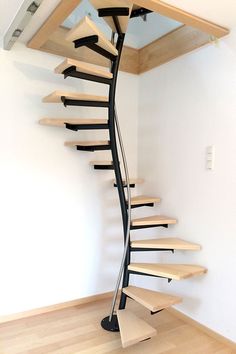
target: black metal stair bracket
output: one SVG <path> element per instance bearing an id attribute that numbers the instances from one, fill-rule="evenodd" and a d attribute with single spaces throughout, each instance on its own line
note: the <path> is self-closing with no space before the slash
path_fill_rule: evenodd
<path id="1" fill-rule="evenodd" d="M 104 8 L 98 9 L 98 15 L 99 17 L 103 17 L 124 16 L 129 16 L 129 8 L 125 7 L 113 7 L 109 8 Z"/>
<path id="2" fill-rule="evenodd" d="M 78 106 L 95 107 L 101 107 L 108 108 L 109 104 L 107 101 L 100 101 L 82 100 L 78 100 L 66 98 L 65 96 L 62 96 L 61 99 L 65 107 L 70 106 Z"/>
<path id="3" fill-rule="evenodd" d="M 84 37 L 80 39 L 74 40 L 74 46 L 76 49 L 82 46 L 85 46 L 96 52 L 101 55 L 112 61 L 116 60 L 116 56 L 104 49 L 98 45 L 97 44 L 99 40 L 98 36 L 96 35 L 91 35 L 93 36 Z"/>
<path id="4" fill-rule="evenodd" d="M 131 230 L 146 229 L 146 228 L 161 227 L 168 228 L 169 225 L 167 224 L 156 224 L 151 225 L 145 225 L 131 226 Z"/>
<path id="5" fill-rule="evenodd" d="M 131 252 L 152 252 L 150 251 L 157 252 L 170 252 L 174 253 L 174 250 L 172 249 L 155 248 L 146 248 L 132 247 L 131 250 Z"/>
<path id="6" fill-rule="evenodd" d="M 73 130 L 73 131 L 84 130 L 103 130 L 108 129 L 108 124 L 76 124 L 65 123 L 65 125 L 66 129 Z"/>
<path id="7" fill-rule="evenodd" d="M 84 146 L 78 145 L 76 146 L 77 150 L 82 151 L 90 152 L 99 151 L 110 150 L 110 146 L 109 144 L 107 145 L 100 145 L 88 146 Z"/>
<path id="8" fill-rule="evenodd" d="M 160 278 L 160 279 L 164 279 L 168 280 L 168 282 L 169 284 L 172 280 L 172 278 L 164 277 L 165 276 L 160 276 L 156 275 L 143 272 L 134 271 L 132 270 L 128 270 L 129 274 L 132 275 L 130 274 L 135 275 L 146 276 Z"/>
<path id="9" fill-rule="evenodd" d="M 136 185 L 134 184 L 130 184 L 130 188 L 135 188 Z M 112 185 L 117 188 L 117 184 L 115 183 Z M 125 184 L 122 185 L 124 186 L 122 187 L 127 188 L 127 185 Z"/>
<path id="10" fill-rule="evenodd" d="M 165 309 L 160 309 L 162 310 L 153 311 L 155 312 L 151 311 L 151 315 L 154 315 L 159 313 Z"/>
<path id="11" fill-rule="evenodd" d="M 119 21 L 118 16 L 129 16 L 129 8 L 125 8 L 113 7 L 111 8 L 103 8 L 98 10 L 98 13 L 99 17 L 112 17 L 116 30 L 118 34 L 122 34 L 122 30 Z"/>
<path id="12" fill-rule="evenodd" d="M 141 17 L 153 12 L 154 11 L 149 10 L 145 8 L 142 7 L 138 9 L 132 11 L 131 14 L 130 18 L 132 18 Z"/>
<path id="13" fill-rule="evenodd" d="M 112 79 L 107 78 L 94 75 L 78 71 L 76 68 L 76 66 L 72 66 L 64 70 L 62 74 L 63 74 L 65 79 L 68 77 L 72 77 L 94 82 L 111 85 L 112 81 Z"/>
<path id="14" fill-rule="evenodd" d="M 94 165 L 94 169 L 97 170 L 114 170 L 114 165 Z"/>
<path id="15" fill-rule="evenodd" d="M 132 205 L 131 206 L 132 209 L 136 208 L 145 207 L 154 207 L 154 203 L 142 203 L 144 204 Z"/>

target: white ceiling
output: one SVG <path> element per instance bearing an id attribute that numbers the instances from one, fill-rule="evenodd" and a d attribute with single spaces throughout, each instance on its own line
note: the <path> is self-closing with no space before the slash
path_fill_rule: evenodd
<path id="1" fill-rule="evenodd" d="M 236 0 L 223 0 L 225 2 L 213 0 L 166 0 L 165 2 L 206 19 L 220 25 L 230 28 L 236 27 Z M 128 43 L 133 46 L 138 47 L 142 46 L 147 43 L 169 31 L 178 25 L 173 21 L 156 15 L 149 15 L 149 20 L 147 24 L 143 23 L 140 19 L 133 20 L 129 27 L 129 32 Z M 29 40 L 53 10 L 60 0 L 44 0 L 42 4 L 25 31 L 21 39 L 25 42 Z M 23 0 L 0 0 L 0 38 L 4 34 L 12 21 L 19 8 L 23 2 Z"/>
<path id="2" fill-rule="evenodd" d="M 25 1 L 23 0 L 7 0 L 9 1 L 4 0 L 0 0 L 0 36 L 3 36 L 4 34 L 7 30 L 15 15 L 17 14 L 18 10 L 23 2 Z"/>

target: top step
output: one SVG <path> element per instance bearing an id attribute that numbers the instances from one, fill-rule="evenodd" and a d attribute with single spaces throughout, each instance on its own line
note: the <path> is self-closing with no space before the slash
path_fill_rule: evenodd
<path id="1" fill-rule="evenodd" d="M 128 9 L 130 15 L 126 16 L 117 16 L 122 33 L 125 33 L 127 29 L 129 20 L 131 14 L 133 3 L 127 0 L 90 0 L 90 2 L 97 10 L 106 9 L 110 9 L 114 8 L 115 9 L 124 8 Z M 113 19 L 111 16 L 105 16 L 104 19 L 110 27 L 114 33 L 117 30 Z"/>
<path id="2" fill-rule="evenodd" d="M 97 68 L 95 65 L 79 61 L 73 59 L 67 58 L 59 65 L 55 68 L 54 72 L 57 74 L 63 74 L 65 70 L 66 70 L 73 66 L 76 68 L 76 71 L 91 75 L 108 79 L 112 79 L 113 78 L 113 74 L 108 71 L 102 70 Z"/>
<path id="3" fill-rule="evenodd" d="M 90 18 L 86 16 L 85 18 L 80 21 L 78 25 L 71 29 L 67 35 L 66 38 L 67 41 L 72 41 L 72 42 L 80 39 L 92 36 L 98 36 L 98 41 L 96 44 L 103 49 L 108 52 L 115 56 L 119 55 L 117 50 L 105 36 L 96 26 L 90 19 Z"/>

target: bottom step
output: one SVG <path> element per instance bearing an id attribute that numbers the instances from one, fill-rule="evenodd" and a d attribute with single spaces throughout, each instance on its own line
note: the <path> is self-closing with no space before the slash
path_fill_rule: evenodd
<path id="1" fill-rule="evenodd" d="M 117 313 L 118 320 L 119 324 L 121 339 L 123 348 L 130 346 L 145 340 L 149 339 L 157 334 L 156 329 L 152 327 L 143 320 L 139 318 L 131 312 L 127 310 L 118 310 Z"/>

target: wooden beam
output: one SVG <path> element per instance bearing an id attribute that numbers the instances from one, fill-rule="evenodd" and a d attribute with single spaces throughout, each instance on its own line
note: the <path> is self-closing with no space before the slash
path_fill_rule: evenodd
<path id="1" fill-rule="evenodd" d="M 40 49 L 42 51 L 73 59 L 78 60 L 97 65 L 107 67 L 111 64 L 109 61 L 100 55 L 89 49 L 85 47 L 74 49 L 73 43 L 65 40 L 65 38 L 69 30 L 64 27 L 59 27 L 49 38 Z M 139 74 L 139 51 L 140 50 L 128 47 L 124 47 L 122 54 L 121 61 L 120 70 L 126 72 L 134 74 Z"/>
<path id="2" fill-rule="evenodd" d="M 228 29 L 218 25 L 194 15 L 175 7 L 163 2 L 159 0 L 135 0 L 135 4 L 140 5 L 138 6 L 144 7 L 160 14 L 161 15 L 165 16 L 189 26 L 191 26 L 204 32 L 219 38 L 228 34 L 229 30 Z M 214 9 L 211 10 L 214 11 Z"/>
<path id="3" fill-rule="evenodd" d="M 28 43 L 27 45 L 29 48 L 38 49 L 47 41 L 49 37 L 64 21 L 72 12 L 76 7 L 80 4 L 81 0 L 62 0 L 59 4 L 37 32 L 34 36 Z"/>
<path id="4" fill-rule="evenodd" d="M 180 56 L 209 43 L 209 35 L 198 30 L 194 28 L 190 27 L 184 25 L 167 34 L 144 47 L 140 49 L 139 54 L 139 74 L 143 73 L 170 61 Z"/>

